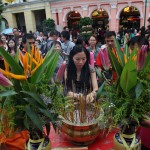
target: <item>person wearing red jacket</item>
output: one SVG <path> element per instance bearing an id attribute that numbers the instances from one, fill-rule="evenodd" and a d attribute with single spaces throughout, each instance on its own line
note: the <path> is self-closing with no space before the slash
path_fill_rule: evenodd
<path id="1" fill-rule="evenodd" d="M 116 75 L 115 70 L 114 72 L 111 66 L 109 70 L 110 71 L 106 71 L 103 66 L 102 63 L 100 52 L 102 49 L 106 49 L 107 51 L 107 47 L 110 47 L 113 51 L 114 54 L 116 54 L 115 46 L 115 42 L 114 39 L 116 35 L 114 31 L 107 31 L 105 34 L 105 42 L 106 44 L 101 46 L 101 48 L 96 58 L 96 63 L 95 65 L 98 69 L 103 75 L 103 78 L 109 83 L 113 80 L 117 79 L 116 78 Z M 99 84 L 103 83 L 102 82 L 102 79 L 99 79 Z"/>

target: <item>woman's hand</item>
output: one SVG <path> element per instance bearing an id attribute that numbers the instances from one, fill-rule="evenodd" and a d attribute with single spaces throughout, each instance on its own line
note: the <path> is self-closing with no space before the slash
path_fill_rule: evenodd
<path id="1" fill-rule="evenodd" d="M 86 96 L 86 99 L 87 103 L 90 103 L 94 101 L 96 97 L 96 92 L 94 91 L 90 93 Z"/>

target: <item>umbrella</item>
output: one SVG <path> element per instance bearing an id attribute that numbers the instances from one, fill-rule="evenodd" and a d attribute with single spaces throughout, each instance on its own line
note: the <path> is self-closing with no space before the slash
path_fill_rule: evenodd
<path id="1" fill-rule="evenodd" d="M 13 28 L 6 28 L 8 29 L 4 29 L 1 33 L 2 34 L 7 34 L 12 35 L 13 33 Z"/>

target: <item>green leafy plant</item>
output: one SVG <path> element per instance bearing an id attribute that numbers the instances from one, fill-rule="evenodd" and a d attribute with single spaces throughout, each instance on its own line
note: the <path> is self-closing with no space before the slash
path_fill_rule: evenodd
<path id="1" fill-rule="evenodd" d="M 53 75 L 58 60 L 59 54 L 58 52 L 54 52 L 52 48 L 47 54 L 45 58 L 41 58 L 39 51 L 33 48 L 32 46 L 32 50 L 30 50 L 24 55 L 21 54 L 15 54 L 20 56 L 18 57 L 13 57 L 8 53 L 1 48 L 0 49 L 0 54 L 5 60 L 5 70 L 0 69 L 3 74 L 11 78 L 13 85 L 12 89 L 9 91 L 5 89 L 2 89 L 0 95 L 1 99 L 0 106 L 2 108 L 2 112 L 6 107 L 8 111 L 8 116 L 9 122 L 13 123 L 13 130 L 15 131 L 27 129 L 31 133 L 37 133 L 38 129 L 42 133 L 44 125 L 47 124 L 49 125 L 50 122 L 55 123 L 58 119 L 58 115 L 56 111 L 53 111 L 53 98 L 54 98 L 52 94 L 47 92 L 49 89 L 53 90 L 56 97 L 58 97 L 58 91 L 54 90 L 58 86 L 50 86 L 50 81 Z M 63 95 L 58 99 L 64 100 Z M 43 100 L 45 98 L 49 99 L 46 102 Z M 10 109 L 11 105 L 13 109 Z M 13 113 L 13 115 L 9 114 Z M 10 117 L 13 116 L 13 118 Z M 43 97 L 44 94 L 44 98 Z"/>
<path id="2" fill-rule="evenodd" d="M 106 113 L 105 112 L 105 116 L 108 120 L 108 117 L 110 122 L 109 122 L 111 126 L 116 125 L 126 125 L 133 122 L 137 124 L 141 124 L 139 123 L 145 118 L 148 111 L 149 113 L 150 103 L 150 52 L 148 51 L 147 50 L 147 46 L 142 46 L 141 49 L 134 49 L 130 55 L 129 52 L 127 45 L 125 48 L 124 52 L 121 52 L 118 42 L 115 39 L 116 45 L 116 50 L 117 56 L 113 53 L 112 49 L 108 48 L 109 56 L 112 65 L 116 72 L 117 76 L 117 80 L 110 85 L 109 85 L 104 82 L 102 86 L 103 87 L 100 87 L 98 92 L 98 96 L 101 100 L 102 105 Z"/>
<path id="3" fill-rule="evenodd" d="M 83 17 L 85 18 L 81 18 L 79 22 L 79 25 L 81 29 L 81 33 L 85 38 L 85 39 L 89 40 L 87 39 L 93 34 L 92 31 L 93 33 L 92 28 L 93 20 L 92 19 L 88 17 Z"/>
<path id="4" fill-rule="evenodd" d="M 43 23 L 43 30 L 47 32 L 49 32 L 55 29 L 55 21 L 54 20 L 49 18 L 49 19 L 44 20 Z"/>

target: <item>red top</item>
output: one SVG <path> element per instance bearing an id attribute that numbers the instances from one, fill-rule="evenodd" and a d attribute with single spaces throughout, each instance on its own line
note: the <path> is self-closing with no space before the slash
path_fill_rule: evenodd
<path id="1" fill-rule="evenodd" d="M 101 68 L 103 68 L 101 61 L 100 54 L 99 52 L 96 58 L 96 64 L 95 65 Z M 113 81 L 116 80 L 117 76 L 115 71 L 113 71 Z"/>

